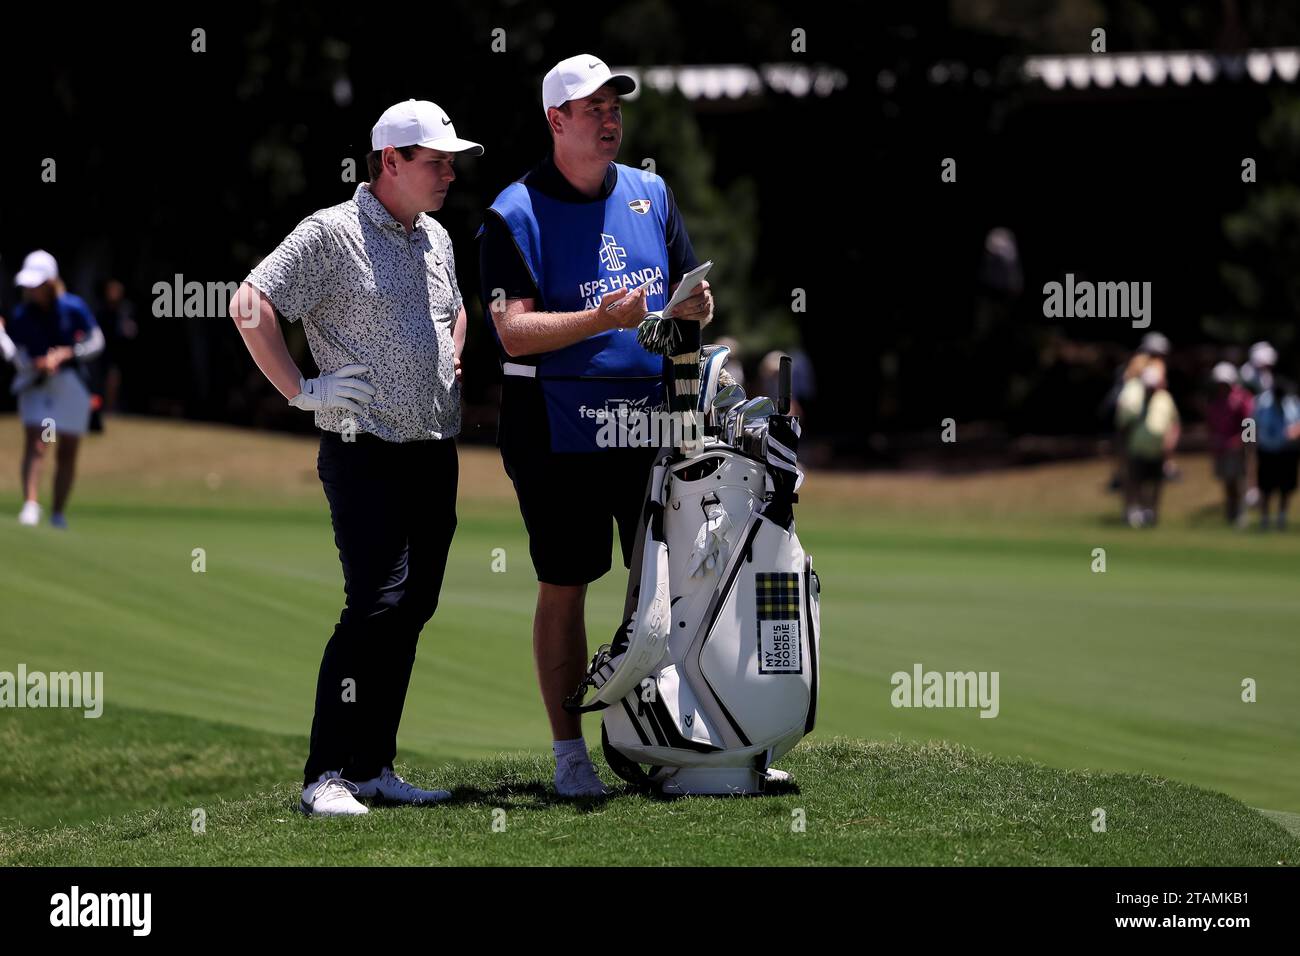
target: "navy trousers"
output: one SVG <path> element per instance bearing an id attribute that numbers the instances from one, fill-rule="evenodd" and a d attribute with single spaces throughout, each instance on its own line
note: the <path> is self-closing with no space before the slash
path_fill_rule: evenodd
<path id="1" fill-rule="evenodd" d="M 395 760 L 397 734 L 421 630 L 436 609 L 455 526 L 458 460 L 454 439 L 391 443 L 368 434 L 356 434 L 356 441 L 344 442 L 339 434 L 322 433 L 317 468 L 327 498 L 344 577 L 346 602 L 320 663 L 309 755 L 304 770 L 305 783 L 316 781 L 324 771 L 340 771 L 346 779 L 357 781 L 372 779 Z"/>

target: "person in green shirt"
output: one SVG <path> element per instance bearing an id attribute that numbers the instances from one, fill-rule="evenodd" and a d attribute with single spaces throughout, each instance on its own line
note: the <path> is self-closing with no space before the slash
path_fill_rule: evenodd
<path id="1" fill-rule="evenodd" d="M 1180 435 L 1180 421 L 1176 405 L 1166 386 L 1164 361 L 1156 359 L 1146 365 L 1140 375 L 1125 383 L 1117 402 L 1116 423 L 1122 437 L 1127 463 L 1125 478 L 1125 518 L 1131 527 L 1153 526 L 1157 521 L 1160 491 Z"/>

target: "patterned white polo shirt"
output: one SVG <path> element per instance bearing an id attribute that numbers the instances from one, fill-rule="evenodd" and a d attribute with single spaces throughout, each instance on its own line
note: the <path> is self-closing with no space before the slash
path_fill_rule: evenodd
<path id="1" fill-rule="evenodd" d="M 373 401 L 358 415 L 341 408 L 316 411 L 315 424 L 324 431 L 343 432 L 345 419 L 356 418 L 356 430 L 396 442 L 449 438 L 459 433 L 461 420 L 461 386 L 455 381 L 453 329 L 462 305 L 450 237 L 442 225 L 421 212 L 409 236 L 363 182 L 350 201 L 318 211 L 301 222 L 245 279 L 263 293 L 289 322 L 302 320 L 312 356 L 323 374 L 356 362 L 370 368 L 366 380 L 377 389 Z"/>

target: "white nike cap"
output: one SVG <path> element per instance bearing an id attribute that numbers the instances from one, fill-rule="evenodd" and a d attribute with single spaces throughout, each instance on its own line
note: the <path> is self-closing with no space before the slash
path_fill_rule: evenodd
<path id="1" fill-rule="evenodd" d="M 32 288 L 38 287 L 49 281 L 58 277 L 58 269 L 56 261 L 52 255 L 43 250 L 36 250 L 27 255 L 24 260 L 22 267 L 15 277 L 15 282 L 19 287 Z"/>
<path id="2" fill-rule="evenodd" d="M 629 94 L 636 89 L 636 80 L 628 74 L 613 74 L 605 63 L 595 56 L 581 54 L 561 61 L 546 74 L 542 87 L 542 102 L 544 110 L 560 107 L 567 102 L 589 96 L 602 86 L 612 81 L 619 95 Z"/>
<path id="3" fill-rule="evenodd" d="M 483 148 L 480 144 L 458 138 L 447 113 L 432 102 L 411 99 L 388 108 L 373 128 L 371 136 L 372 150 L 379 150 L 387 146 L 401 147 L 418 146 L 452 153 L 467 152 L 475 156 L 483 154 Z"/>

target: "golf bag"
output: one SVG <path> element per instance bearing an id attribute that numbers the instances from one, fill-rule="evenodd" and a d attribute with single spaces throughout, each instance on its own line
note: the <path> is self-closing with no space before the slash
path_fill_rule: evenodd
<path id="1" fill-rule="evenodd" d="M 699 352 L 692 367 L 673 356 L 677 393 L 668 397 L 673 409 L 685 408 L 685 393 L 702 427 L 702 439 L 664 450 L 652 468 L 626 596 L 623 623 L 592 660 L 588 675 L 565 704 L 572 712 L 602 711 L 602 747 L 612 770 L 629 782 L 670 794 L 743 794 L 763 791 L 767 768 L 815 727 L 819 679 L 819 580 L 795 533 L 792 509 L 803 477 L 796 466 L 800 422 L 789 414 L 789 358 L 783 359 L 780 401 L 745 399 L 738 385 L 725 385 L 726 347 L 711 347 Z M 684 368 L 698 371 L 699 389 L 680 389 Z"/>

